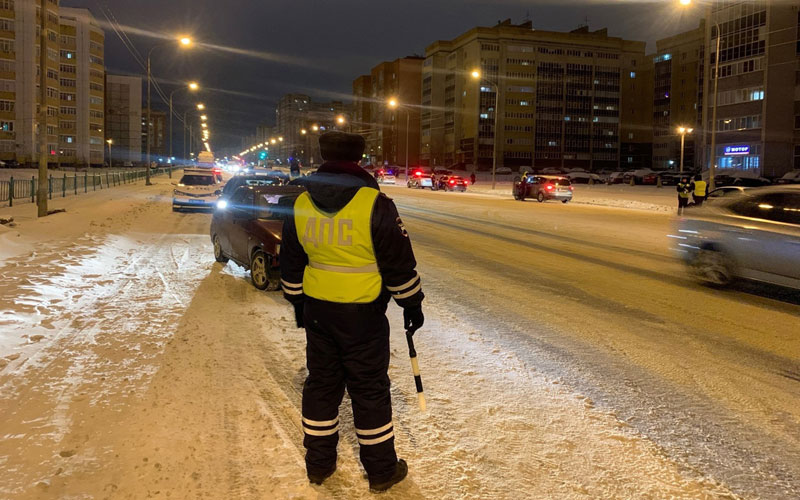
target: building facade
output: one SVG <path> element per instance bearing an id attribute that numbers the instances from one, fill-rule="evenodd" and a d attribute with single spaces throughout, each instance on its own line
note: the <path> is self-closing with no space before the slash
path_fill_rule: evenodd
<path id="1" fill-rule="evenodd" d="M 699 28 L 657 41 L 657 52 L 653 59 L 654 74 L 653 97 L 653 165 L 656 170 L 680 169 L 681 136 L 678 130 L 682 126 L 685 130 L 692 129 L 693 133 L 686 133 L 684 143 L 684 170 L 692 170 L 701 166 L 696 159 L 697 143 L 702 140 L 702 109 L 700 103 L 702 80 L 701 72 L 703 48 L 705 37 L 705 23 L 701 21 Z"/>
<path id="2" fill-rule="evenodd" d="M 322 163 L 318 142 L 319 135 L 327 130 L 340 129 L 351 130 L 351 114 L 342 101 L 314 102 L 310 96 L 303 94 L 287 94 L 280 99 L 276 112 L 276 125 L 273 130 L 276 136 L 269 138 L 269 159 L 284 164 L 290 163 L 292 159 L 297 159 L 302 165 L 309 166 Z M 342 124 L 337 120 L 341 118 Z"/>
<path id="3" fill-rule="evenodd" d="M 150 137 L 150 148 L 152 161 L 161 161 L 166 159 L 167 149 L 166 138 L 168 137 L 167 126 L 167 112 L 159 110 L 155 110 L 151 108 L 151 125 L 149 129 Z M 140 146 L 143 157 L 146 156 L 148 127 L 146 126 L 147 114 L 147 108 L 141 109 L 141 131 Z M 193 146 L 190 150 L 190 156 L 195 151 L 202 150 L 202 145 L 199 141 L 199 131 L 193 130 L 192 135 L 195 137 L 189 137 L 189 141 Z"/>
<path id="4" fill-rule="evenodd" d="M 132 165 L 141 162 L 142 158 L 142 78 L 138 77 L 107 74 L 105 86 L 105 129 L 104 138 L 112 140 L 111 157 L 106 160 L 109 165 Z"/>
<path id="5" fill-rule="evenodd" d="M 538 169 L 548 167 L 599 169 L 620 167 L 622 110 L 627 109 L 637 113 L 648 108 L 647 102 L 631 102 L 637 98 L 644 99 L 645 92 L 621 92 L 635 82 L 637 66 L 644 60 L 645 43 L 609 37 L 606 30 L 592 31 L 585 27 L 566 33 L 534 30 L 530 22 L 515 26 L 508 20 L 490 28 L 475 28 L 451 41 L 438 41 L 427 48 L 423 71 L 422 163 L 443 165 L 462 164 L 489 169 L 495 156 L 498 165 L 516 169 L 526 167 Z M 480 71 L 479 81 L 472 78 L 472 71 Z M 638 115 L 637 120 L 643 123 L 646 117 Z M 638 140 L 634 132 L 631 144 Z"/>
<path id="6" fill-rule="evenodd" d="M 60 85 L 59 128 L 59 152 L 62 163 L 101 165 L 104 161 L 105 138 L 104 131 L 104 87 L 105 83 L 104 58 L 104 33 L 87 9 L 60 8 L 60 19 L 59 81 Z"/>
<path id="7" fill-rule="evenodd" d="M 362 120 L 354 125 L 365 137 L 367 142 L 366 151 L 372 163 L 382 165 L 412 165 L 419 164 L 421 87 L 421 71 L 424 58 L 413 56 L 381 63 L 373 68 L 370 75 L 363 75 L 353 82 L 355 104 L 357 108 L 367 108 L 359 113 L 367 115 L 368 120 Z M 392 108 L 387 103 L 394 98 L 399 106 Z"/>
<path id="8" fill-rule="evenodd" d="M 758 0 L 745 2 L 722 1 L 713 3 L 706 23 L 705 96 L 703 112 L 705 152 L 704 165 L 710 165 L 712 161 L 723 171 L 727 169 L 745 170 L 772 177 L 779 176 L 800 164 L 800 91 L 798 79 L 800 47 L 798 36 L 800 21 L 798 14 L 800 7 L 796 2 L 772 2 Z M 719 60 L 717 107 L 716 123 L 713 122 L 713 104 L 714 72 L 718 56 Z M 716 151 L 711 151 L 711 127 L 716 128 Z M 717 55 L 717 37 L 719 37 L 720 49 Z"/>
<path id="9" fill-rule="evenodd" d="M 1 0 L 0 5 L 0 160 L 17 160 L 24 165 L 38 163 L 39 131 L 47 134 L 47 151 L 50 164 L 98 165 L 103 163 L 104 65 L 104 33 L 87 9 L 60 8 L 57 0 L 48 0 L 45 16 L 47 34 L 46 103 L 47 122 L 43 128 L 39 128 L 39 34 L 41 22 L 40 3 L 34 0 Z"/>

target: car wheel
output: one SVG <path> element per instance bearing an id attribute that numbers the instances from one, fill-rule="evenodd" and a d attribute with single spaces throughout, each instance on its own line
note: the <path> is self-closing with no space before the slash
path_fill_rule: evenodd
<path id="1" fill-rule="evenodd" d="M 225 263 L 230 259 L 226 256 L 224 254 L 221 247 L 221 243 L 218 236 L 214 234 L 213 241 L 213 248 L 215 260 L 221 263 Z"/>
<path id="2" fill-rule="evenodd" d="M 519 200 L 521 199 L 520 194 L 518 190 L 516 190 L 513 192 L 513 196 L 515 200 Z"/>
<path id="3" fill-rule="evenodd" d="M 563 204 L 567 204 L 570 200 L 565 200 L 567 199 L 563 200 L 562 201 Z"/>
<path id="4" fill-rule="evenodd" d="M 279 277 L 275 275 L 271 268 L 271 257 L 260 250 L 256 250 L 252 255 L 250 265 L 251 280 L 255 288 L 262 290 L 278 290 L 280 282 Z"/>
<path id="5" fill-rule="evenodd" d="M 541 203 L 542 203 L 546 200 L 545 199 L 544 193 L 540 192 L 539 192 L 537 197 L 537 201 Z"/>
<path id="6" fill-rule="evenodd" d="M 713 249 L 701 249 L 691 263 L 694 273 L 698 279 L 710 285 L 714 286 L 723 287 L 731 284 L 734 280 L 733 266 L 729 257 L 723 252 Z"/>

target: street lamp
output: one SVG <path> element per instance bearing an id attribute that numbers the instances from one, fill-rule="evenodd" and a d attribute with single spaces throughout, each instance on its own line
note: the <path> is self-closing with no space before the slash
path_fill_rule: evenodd
<path id="1" fill-rule="evenodd" d="M 151 115 L 151 83 L 152 79 L 151 68 L 151 57 L 152 53 L 156 48 L 165 46 L 174 42 L 170 41 L 164 43 L 158 44 L 152 47 L 148 52 L 146 63 L 147 77 L 147 111 L 146 134 L 147 139 L 146 144 L 146 159 L 147 163 L 146 174 L 146 185 L 151 185 L 150 178 L 150 164 L 151 160 L 150 156 L 151 152 L 151 136 L 150 129 L 152 124 Z M 179 38 L 180 45 L 184 47 L 191 47 L 192 41 L 190 37 L 183 37 Z"/>
<path id="2" fill-rule="evenodd" d="M 336 117 L 336 121 L 338 125 L 344 125 L 346 121 L 345 117 L 342 115 L 340 115 Z"/>
<path id="3" fill-rule="evenodd" d="M 305 135 L 307 134 L 307 130 L 304 128 L 300 130 L 301 135 Z"/>
<path id="4" fill-rule="evenodd" d="M 400 109 L 404 111 L 406 115 L 406 124 L 405 159 L 405 179 L 408 183 L 409 171 L 409 141 L 410 119 L 410 114 L 409 109 L 405 107 L 401 107 L 397 99 L 391 98 L 387 103 L 389 107 L 394 110 Z"/>
<path id="5" fill-rule="evenodd" d="M 499 88 L 496 83 L 486 79 L 483 79 L 480 71 L 476 69 L 471 72 L 471 77 L 475 80 L 487 83 L 493 87 L 495 92 L 495 104 L 493 110 L 494 119 L 493 140 L 492 174 L 492 190 L 494 190 L 496 186 L 496 169 L 497 147 L 497 122 L 499 98 Z"/>
<path id="6" fill-rule="evenodd" d="M 204 114 L 200 116 L 201 120 L 206 121 L 207 119 L 207 115 Z"/>
<path id="7" fill-rule="evenodd" d="M 202 111 L 203 110 L 205 109 L 205 105 L 202 103 L 198 103 L 197 105 L 197 109 Z"/>
<path id="8" fill-rule="evenodd" d="M 684 167 L 684 152 L 685 138 L 686 134 L 691 134 L 694 129 L 680 126 L 677 130 L 681 137 L 680 161 L 679 165 L 680 173 L 683 173 Z"/>
<path id="9" fill-rule="evenodd" d="M 720 26 L 717 22 L 713 22 L 713 27 L 716 32 L 716 45 L 714 75 L 714 85 L 711 126 L 711 157 L 709 163 L 709 191 L 715 190 L 715 176 L 717 155 L 716 150 L 716 132 L 718 127 L 717 122 L 718 91 L 721 32 Z M 708 4 L 706 18 L 711 20 L 711 3 Z M 687 6 L 691 4 L 691 0 L 680 0 L 680 5 Z M 704 80 L 704 88 L 705 86 L 705 78 Z"/>
<path id="10" fill-rule="evenodd" d="M 105 141 L 108 145 L 109 165 L 109 167 L 113 167 L 112 153 L 112 149 L 113 139 L 110 138 Z"/>
<path id="11" fill-rule="evenodd" d="M 172 140 L 173 132 L 173 95 L 177 92 L 181 90 L 187 89 L 192 92 L 199 90 L 199 84 L 196 82 L 191 82 L 185 87 L 181 87 L 172 91 L 169 96 L 169 111 L 170 117 L 169 140 L 169 155 L 171 159 L 173 155 L 173 138 Z"/>
<path id="12" fill-rule="evenodd" d="M 319 131 L 319 126 L 317 124 L 313 124 L 311 127 L 312 131 L 316 132 Z"/>

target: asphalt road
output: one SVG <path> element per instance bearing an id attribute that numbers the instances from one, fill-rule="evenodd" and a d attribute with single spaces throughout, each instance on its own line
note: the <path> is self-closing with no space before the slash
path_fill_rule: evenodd
<path id="1" fill-rule="evenodd" d="M 668 237 L 674 219 L 665 214 L 549 202 L 543 204 L 459 193 L 437 193 L 389 187 L 414 243 L 427 295 L 447 297 L 454 311 L 495 335 L 498 342 L 543 372 L 561 378 L 569 388 L 586 395 L 661 447 L 669 457 L 700 475 L 722 482 L 738 494 L 763 498 L 800 498 L 800 297 L 794 292 L 757 284 L 742 284 L 728 291 L 696 285 L 670 253 Z"/>

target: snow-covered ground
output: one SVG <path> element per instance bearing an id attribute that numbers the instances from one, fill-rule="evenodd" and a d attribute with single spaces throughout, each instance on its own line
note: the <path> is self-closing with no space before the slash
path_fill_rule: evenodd
<path id="1" fill-rule="evenodd" d="M 670 221 L 663 215 L 593 206 L 525 203 L 481 195 L 421 192 L 391 189 L 413 238 L 426 290 L 426 326 L 415 336 L 429 405 L 426 414 L 418 411 L 399 309 L 391 306 L 393 396 L 398 453 L 410 463 L 410 478 L 383 496 L 396 499 L 643 498 L 789 498 L 798 494 L 798 400 L 795 382 L 779 373 L 797 370 L 800 307 L 742 290 L 715 293 L 692 285 L 669 258 L 664 236 Z M 214 263 L 208 236 L 209 214 L 176 214 L 169 211 L 169 179 L 157 178 L 153 187 L 130 185 L 57 202 L 68 211 L 37 221 L 31 204 L 0 210 L 0 216 L 13 215 L 18 225 L 0 229 L 0 498 L 371 498 L 361 468 L 347 400 L 342 407 L 344 426 L 338 472 L 320 488 L 305 480 L 299 407 L 304 373 L 304 339 L 280 294 L 255 291 L 242 268 Z"/>

